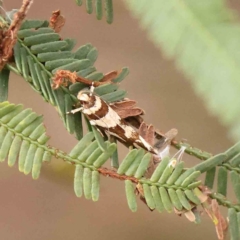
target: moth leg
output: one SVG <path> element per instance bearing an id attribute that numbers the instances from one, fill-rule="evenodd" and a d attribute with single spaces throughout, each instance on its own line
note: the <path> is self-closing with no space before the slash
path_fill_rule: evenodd
<path id="1" fill-rule="evenodd" d="M 83 110 L 83 108 L 81 107 L 76 109 L 75 109 L 68 112 L 66 113 L 69 114 L 74 114 L 78 112 Z"/>

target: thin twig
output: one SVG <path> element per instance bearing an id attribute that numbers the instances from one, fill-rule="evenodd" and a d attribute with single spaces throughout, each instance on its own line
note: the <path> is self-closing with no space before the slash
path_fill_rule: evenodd
<path id="1" fill-rule="evenodd" d="M 89 86 L 92 86 L 96 87 L 107 84 L 108 83 L 115 83 L 111 81 L 117 76 L 116 71 L 111 72 L 106 74 L 100 81 L 93 81 L 83 77 L 79 76 L 78 76 L 76 72 L 72 72 L 67 70 L 58 70 L 55 74 L 52 80 L 53 80 L 53 85 L 51 86 L 55 89 L 59 87 L 60 86 L 68 86 L 68 82 L 74 83 L 78 82 L 83 83 Z"/>

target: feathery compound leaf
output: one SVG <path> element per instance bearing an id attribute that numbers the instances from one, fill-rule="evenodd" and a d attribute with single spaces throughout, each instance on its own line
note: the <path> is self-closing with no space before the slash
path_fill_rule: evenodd
<path id="1" fill-rule="evenodd" d="M 29 174 L 32 170 L 32 176 L 35 180 L 39 177 L 42 163 L 45 159 L 45 154 L 46 144 L 49 138 L 46 134 L 45 129 L 42 123 L 42 118 L 35 113 L 28 109 L 23 110 L 22 105 L 14 105 L 7 102 L 3 102 L 0 106 L 0 160 L 1 162 L 8 158 L 8 165 L 13 166 L 18 158 L 19 170 L 25 174 Z M 51 157 L 51 153 L 48 159 L 49 161 Z"/>
<path id="2" fill-rule="evenodd" d="M 76 71 L 78 75 L 93 81 L 98 81 L 104 78 L 104 74 L 102 72 L 98 72 L 93 65 L 98 57 L 98 52 L 96 48 L 90 44 L 87 44 L 78 48 L 77 52 L 71 52 L 75 44 L 75 40 L 71 39 L 66 39 L 64 40 L 50 28 L 47 28 L 48 24 L 43 21 L 36 21 L 29 21 L 22 27 L 18 36 L 18 40 L 14 48 L 14 57 L 16 66 L 7 64 L 7 68 L 24 77 L 27 82 L 40 94 L 41 94 L 45 101 L 57 107 L 57 109 L 66 127 L 70 134 L 75 134 L 77 139 L 82 139 L 82 117 L 81 113 L 67 115 L 66 113 L 71 110 L 78 100 L 75 95 L 81 90 L 89 86 L 80 82 L 70 83 L 66 86 L 61 86 L 55 90 L 52 89 L 52 85 L 57 86 L 52 83 L 52 78 L 62 77 L 53 75 L 59 70 L 64 70 L 73 72 Z M 110 102 L 122 100 L 126 95 L 126 91 L 122 90 L 119 90 L 115 87 L 106 87 L 102 89 L 102 97 L 105 101 Z M 120 81 L 127 75 L 128 69 L 124 69 L 117 77 Z M 31 29 L 31 26 L 38 26 L 38 28 Z M 111 1 L 106 5 L 110 6 Z"/>
<path id="3" fill-rule="evenodd" d="M 238 140 L 240 139 L 240 123 L 239 119 L 240 113 L 240 99 L 239 95 L 240 89 L 240 85 L 239 54 L 240 48 L 239 44 L 240 40 L 240 26 L 233 17 L 233 13 L 226 7 L 226 1 L 211 0 L 213 1 L 202 0 L 201 4 L 197 1 L 184 0 L 180 1 L 173 0 L 167 1 L 162 0 L 156 1 L 141 0 L 137 1 L 131 0 L 124 1 L 134 15 L 139 18 L 142 26 L 148 30 L 150 36 L 155 44 L 163 49 L 166 55 L 171 58 L 175 58 L 177 64 L 191 80 L 198 94 L 205 99 L 207 107 L 215 114 L 220 117 L 223 123 L 231 128 L 231 132 L 233 137 Z"/>

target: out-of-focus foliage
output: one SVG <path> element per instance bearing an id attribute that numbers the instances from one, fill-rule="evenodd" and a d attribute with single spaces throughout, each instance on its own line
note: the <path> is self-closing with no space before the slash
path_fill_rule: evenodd
<path id="1" fill-rule="evenodd" d="M 220 120 L 224 125 L 229 126 L 231 136 L 236 140 L 240 140 L 240 67 L 240 25 L 234 17 L 234 13 L 226 7 L 226 2 L 222 0 L 204 0 L 200 1 L 190 0 L 171 0 L 167 1 L 161 0 L 156 1 L 140 0 L 127 0 L 125 3 L 135 16 L 140 19 L 140 23 L 142 27 L 147 29 L 150 37 L 155 44 L 163 50 L 167 57 L 175 59 L 177 65 L 188 77 L 191 81 L 196 91 L 205 101 L 206 105 L 211 112 L 219 117 Z"/>

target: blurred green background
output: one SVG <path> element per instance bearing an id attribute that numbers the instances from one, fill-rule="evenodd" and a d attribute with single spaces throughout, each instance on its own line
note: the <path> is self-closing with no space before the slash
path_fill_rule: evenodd
<path id="1" fill-rule="evenodd" d="M 44 164 L 39 181 L 32 180 L 30 176 L 25 176 L 19 172 L 16 165 L 12 170 L 6 163 L 1 164 L 0 173 L 0 191 L 1 195 L 0 214 L 0 239 L 9 240 L 33 240 L 51 239 L 66 240 L 85 239 L 89 240 L 102 239 L 136 239 L 141 240 L 170 239 L 174 240 L 181 239 L 217 239 L 214 226 L 205 213 L 202 217 L 202 224 L 198 225 L 189 222 L 184 216 L 180 217 L 174 214 L 151 212 L 142 202 L 138 201 L 138 212 L 132 213 L 128 208 L 125 195 L 123 182 L 103 177 L 101 179 L 100 200 L 96 203 L 75 197 L 73 189 L 73 175 L 74 167 L 58 159 L 49 164 Z M 137 20 L 133 19 L 121 1 L 114 0 L 114 24 L 108 25 L 104 20 L 98 21 L 92 16 L 86 14 L 84 7 L 78 8 L 73 1 L 57 0 L 43 0 L 34 2 L 28 14 L 29 18 L 49 19 L 52 11 L 60 8 L 67 21 L 61 33 L 63 38 L 69 37 L 77 39 L 77 46 L 90 42 L 99 50 L 99 56 L 96 66 L 101 71 L 106 72 L 128 66 L 130 70 L 130 74 L 121 86 L 128 91 L 128 97 L 137 100 L 139 106 L 146 110 L 146 122 L 151 123 L 159 129 L 165 132 L 174 127 L 179 130 L 178 140 L 185 139 L 192 145 L 215 154 L 225 150 L 233 144 L 227 137 L 227 130 L 219 124 L 218 119 L 210 115 L 201 101 L 194 93 L 193 89 L 181 72 L 177 70 L 172 61 L 167 60 L 148 38 L 146 33 L 139 28 Z M 28 84 L 21 78 L 11 73 L 9 102 L 22 103 L 25 107 L 29 107 L 39 114 L 43 114 L 47 132 L 51 137 L 50 144 L 68 153 L 77 141 L 66 132 L 54 108 L 44 102 L 40 96 L 32 90 Z M 3 7 L 8 11 L 21 5 L 21 0 L 6 0 Z M 184 154 L 184 160 L 191 166 L 199 161 Z M 237 1 L 231 1 L 232 6 L 237 7 Z M 122 151 L 119 156 L 125 156 Z"/>

